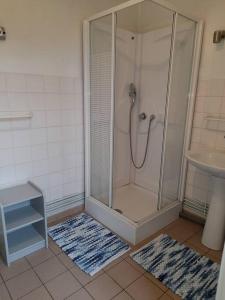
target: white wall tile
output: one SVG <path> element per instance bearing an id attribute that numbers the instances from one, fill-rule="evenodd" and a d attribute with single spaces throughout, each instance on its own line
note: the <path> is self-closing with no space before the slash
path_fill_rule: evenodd
<path id="1" fill-rule="evenodd" d="M 48 169 L 49 173 L 58 172 L 62 171 L 63 170 L 64 162 L 63 158 L 61 157 L 55 157 L 53 158 L 49 158 L 48 161 Z"/>
<path id="2" fill-rule="evenodd" d="M 41 176 L 33 177 L 32 180 L 34 183 L 35 184 L 39 187 L 44 191 L 47 189 L 48 185 L 48 175 L 43 175 Z"/>
<path id="3" fill-rule="evenodd" d="M 77 131 L 75 127 L 73 126 L 63 126 L 62 129 L 62 137 L 63 141 L 69 141 L 75 139 L 76 139 L 77 135 Z"/>
<path id="4" fill-rule="evenodd" d="M 5 185 L 9 185 L 16 181 L 15 173 L 15 169 L 14 166 L 7 166 L 5 167 L 1 167 L 0 170 L 0 185 L 2 185 L 2 189 Z"/>
<path id="5" fill-rule="evenodd" d="M 25 112 L 29 110 L 29 100 L 26 93 L 8 93 L 8 99 L 11 111 L 25 111 Z"/>
<path id="6" fill-rule="evenodd" d="M 47 129 L 47 135 L 49 144 L 50 143 L 54 142 L 58 142 L 62 140 L 62 131 L 61 127 L 51 127 Z"/>
<path id="7" fill-rule="evenodd" d="M 67 110 L 76 109 L 76 98 L 74 94 L 62 94 L 60 97 L 61 105 L 62 109 Z"/>
<path id="8" fill-rule="evenodd" d="M 45 94 L 44 99 L 45 97 L 46 109 L 49 110 L 59 110 L 61 109 L 61 105 L 60 96 L 59 94 L 49 93 L 50 94 Z"/>
<path id="9" fill-rule="evenodd" d="M 34 177 L 43 175 L 48 174 L 48 160 L 40 160 L 38 161 L 33 161 L 32 164 L 32 176 L 34 176 Z"/>
<path id="10" fill-rule="evenodd" d="M 11 128 L 11 121 L 7 120 L 4 120 L 3 122 L 3 119 L 0 123 L 0 131 L 8 131 L 9 132 Z"/>
<path id="11" fill-rule="evenodd" d="M 75 154 L 76 152 L 77 147 L 76 149 L 76 147 L 77 143 L 74 139 L 74 141 L 64 141 L 62 145 L 63 154 L 66 156 L 69 155 Z"/>
<path id="12" fill-rule="evenodd" d="M 21 164 L 15 166 L 15 170 L 16 180 L 21 182 L 24 181 L 24 182 L 30 179 L 28 178 L 31 178 L 32 174 L 32 164 L 30 162 Z"/>
<path id="13" fill-rule="evenodd" d="M 56 76 L 44 76 L 44 88 L 45 92 L 50 93 L 59 93 L 60 91 L 60 78 Z"/>
<path id="14" fill-rule="evenodd" d="M 44 111 L 33 111 L 33 116 L 31 120 L 31 127 L 34 128 L 39 128 L 46 127 L 46 112 Z"/>
<path id="15" fill-rule="evenodd" d="M 25 92 L 26 90 L 26 86 L 25 75 L 23 74 L 6 73 L 7 91 L 12 92 Z"/>
<path id="16" fill-rule="evenodd" d="M 64 170 L 76 167 L 77 163 L 76 158 L 74 154 L 70 155 L 64 156 L 64 161 L 63 168 Z"/>
<path id="17" fill-rule="evenodd" d="M 48 183 L 49 187 L 55 187 L 61 185 L 62 185 L 63 181 L 63 178 L 62 173 L 58 172 L 59 173 L 55 173 L 49 174 L 49 181 Z"/>
<path id="18" fill-rule="evenodd" d="M 46 121 L 47 119 L 46 126 L 49 127 L 56 126 L 60 126 L 62 122 L 61 117 L 61 111 L 57 110 L 52 110 L 54 111 L 47 111 L 46 114 Z"/>
<path id="19" fill-rule="evenodd" d="M 36 129 L 31 129 L 31 144 L 33 145 L 37 145 L 47 143 L 47 132 L 45 128 L 40 128 Z"/>
<path id="20" fill-rule="evenodd" d="M 0 73 L 0 92 L 5 92 L 7 90 L 6 85 L 6 74 L 4 73 Z"/>
<path id="21" fill-rule="evenodd" d="M 80 192 L 76 192 L 79 190 L 77 186 L 76 188 L 76 183 L 74 182 L 70 183 L 65 183 L 63 186 L 63 196 L 66 197 L 70 196 L 74 194 L 78 193 Z"/>
<path id="22" fill-rule="evenodd" d="M 54 187 L 48 188 L 48 201 L 52 201 L 60 199 L 63 197 L 63 187 L 61 184 L 60 186 L 56 186 Z"/>
<path id="23" fill-rule="evenodd" d="M 69 169 L 65 170 L 63 172 L 63 183 L 74 182 L 75 182 L 76 178 L 76 170 L 78 169 L 74 168 Z"/>
<path id="24" fill-rule="evenodd" d="M 13 163 L 13 152 L 11 148 L 5 149 L 0 149 L 0 167 L 3 167 L 8 165 L 12 165 Z"/>
<path id="25" fill-rule="evenodd" d="M 51 143 L 48 143 L 48 157 L 50 158 L 57 157 L 61 156 L 63 152 L 62 151 L 63 144 L 60 142 L 55 142 Z"/>
<path id="26" fill-rule="evenodd" d="M 10 104 L 8 98 L 8 94 L 5 92 L 0 92 L 0 111 L 9 111 L 10 109 Z"/>
<path id="27" fill-rule="evenodd" d="M 15 164 L 22 164 L 20 163 L 30 162 L 31 160 L 31 148 L 29 147 L 21 147 L 19 148 L 14 148 L 13 150 L 14 160 Z"/>
<path id="28" fill-rule="evenodd" d="M 13 130 L 17 130 L 15 131 L 22 130 L 27 130 L 31 128 L 31 123 L 30 119 L 22 119 L 18 120 L 14 119 L 16 120 L 11 120 L 10 123 L 10 128 Z"/>
<path id="29" fill-rule="evenodd" d="M 62 125 L 65 126 L 70 125 L 70 126 L 75 124 L 76 122 L 76 111 L 74 110 L 66 110 L 62 111 Z"/>
<path id="30" fill-rule="evenodd" d="M 68 77 L 46 76 L 31 74 L 11 74 L 0 73 L 0 111 L 32 111 L 33 117 L 28 120 L 15 120 L 0 123 L 0 188 L 10 185 L 22 183 L 31 180 L 41 188 L 46 196 L 46 201 L 54 201 L 79 190 L 75 188 L 73 183 L 83 180 L 83 158 L 82 154 L 83 148 L 81 141 L 83 137 L 82 110 L 82 96 L 78 94 L 77 85 L 77 79 Z M 64 187 L 63 184 L 69 184 Z M 79 183 L 77 187 L 82 185 Z"/>
<path id="31" fill-rule="evenodd" d="M 46 144 L 42 144 L 40 145 L 36 145 L 31 147 L 31 153 L 32 161 L 36 161 L 37 159 L 37 161 L 47 159 L 48 154 L 47 153 L 47 146 Z"/>
<path id="32" fill-rule="evenodd" d="M 12 133 L 13 135 L 13 139 L 14 147 L 22 147 L 31 145 L 31 134 L 30 130 L 20 130 L 22 131 L 17 130 Z"/>
<path id="33" fill-rule="evenodd" d="M 61 93 L 67 93 L 71 94 L 76 92 L 76 82 L 75 78 L 67 77 L 62 77 L 60 81 L 60 89 Z"/>
<path id="34" fill-rule="evenodd" d="M 212 79 L 211 81 L 210 79 L 209 91 L 209 95 L 212 96 L 219 97 L 224 96 L 225 90 L 225 80 L 223 79 Z"/>
<path id="35" fill-rule="evenodd" d="M 29 93 L 27 94 L 29 103 L 29 107 L 31 111 L 35 111 L 38 110 L 38 111 L 42 110 L 46 110 L 46 103 L 45 94 L 43 93 Z"/>
<path id="36" fill-rule="evenodd" d="M 3 148 L 8 148 L 13 147 L 13 135 L 11 131 L 0 131 L 0 149 Z"/>
<path id="37" fill-rule="evenodd" d="M 27 92 L 43 92 L 44 90 L 44 81 L 42 76 L 41 75 L 37 75 L 27 74 L 25 76 L 26 84 L 26 88 Z"/>

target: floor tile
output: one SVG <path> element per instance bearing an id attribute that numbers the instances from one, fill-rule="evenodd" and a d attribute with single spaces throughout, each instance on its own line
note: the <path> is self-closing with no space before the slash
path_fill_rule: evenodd
<path id="1" fill-rule="evenodd" d="M 50 249 L 44 248 L 26 257 L 29 262 L 32 266 L 35 266 L 45 261 L 54 256 L 53 252 Z"/>
<path id="2" fill-rule="evenodd" d="M 30 293 L 25 296 L 20 299 L 22 300 L 52 300 L 52 299 L 48 292 L 44 286 L 42 286 L 37 289 L 36 289 Z"/>
<path id="3" fill-rule="evenodd" d="M 17 299 L 27 294 L 33 290 L 41 286 L 41 283 L 37 276 L 34 272 L 33 270 L 29 270 L 7 281 L 6 284 L 13 299 Z"/>
<path id="4" fill-rule="evenodd" d="M 166 293 L 160 297 L 159 300 L 171 300 L 174 298 L 172 298 L 167 294 Z"/>
<path id="5" fill-rule="evenodd" d="M 102 274 L 102 275 L 98 277 L 93 281 L 90 283 L 85 287 L 90 294 L 95 298 L 93 299 L 102 300 L 108 300 L 112 298 L 118 294 L 121 290 L 120 286 L 113 281 L 107 274 Z"/>
<path id="6" fill-rule="evenodd" d="M 1 261 L 0 264 L 0 272 L 2 276 L 5 281 L 20 274 L 21 273 L 30 269 L 31 267 L 25 258 L 22 258 L 10 264 L 10 268 Z"/>
<path id="7" fill-rule="evenodd" d="M 214 256 L 209 253 L 206 253 L 205 256 L 212 260 L 212 261 L 218 263 L 216 264 L 221 264 L 221 258 L 219 257 Z"/>
<path id="8" fill-rule="evenodd" d="M 190 238 L 185 242 L 185 245 L 187 241 L 187 245 L 189 246 L 200 253 L 200 254 L 204 255 L 203 254 L 209 251 L 209 248 L 208 248 L 204 245 L 201 243 L 202 235 L 202 230 L 196 233 Z"/>
<path id="9" fill-rule="evenodd" d="M 35 272 L 37 273 L 40 278 L 44 283 L 52 279 L 58 275 L 66 271 L 66 269 L 64 265 L 55 257 L 53 257 L 42 263 L 34 268 Z"/>
<path id="10" fill-rule="evenodd" d="M 73 274 L 78 280 L 82 285 L 85 285 L 94 280 L 99 276 L 103 274 L 103 271 L 102 270 L 97 273 L 93 276 L 91 276 L 84 272 L 77 266 L 75 265 L 76 266 L 69 270 L 73 273 Z"/>
<path id="11" fill-rule="evenodd" d="M 150 280 L 162 290 L 165 292 L 169 289 L 162 283 L 157 279 L 150 273 L 149 272 L 145 272 L 144 276 L 148 279 Z"/>
<path id="12" fill-rule="evenodd" d="M 145 273 L 145 271 L 143 267 L 135 262 L 131 257 L 127 257 L 125 260 L 133 267 L 138 271 L 141 273 Z"/>
<path id="13" fill-rule="evenodd" d="M 63 264 L 66 268 L 70 269 L 74 267 L 75 265 L 76 264 L 72 261 L 73 260 L 69 258 L 66 254 L 62 252 L 63 253 L 60 253 L 57 257 Z"/>
<path id="14" fill-rule="evenodd" d="M 214 258 L 215 262 L 217 259 L 217 261 L 221 261 L 223 251 L 222 253 L 222 250 L 218 251 L 212 250 L 208 250 L 210 251 L 206 254 L 208 255 L 213 258 Z"/>
<path id="15" fill-rule="evenodd" d="M 140 278 L 128 287 L 126 290 L 129 294 L 131 296 L 136 300 L 155 300 L 157 299 L 165 293 L 159 288 L 159 287 L 154 284 L 148 279 L 145 277 L 143 276 Z"/>
<path id="16" fill-rule="evenodd" d="M 3 284 L 0 284 L 0 300 L 11 300 L 10 296 L 9 295 L 8 291 L 5 285 L 6 284 L 1 283 Z"/>
<path id="17" fill-rule="evenodd" d="M 103 267 L 104 271 L 106 271 L 113 267 L 125 259 L 122 257 L 120 257 L 114 260 L 109 264 L 105 267 L 104 268 Z"/>
<path id="18" fill-rule="evenodd" d="M 132 267 L 129 263 L 124 260 L 112 268 L 105 272 L 123 288 L 125 288 L 133 282 L 138 278 L 140 277 L 142 273 L 141 273 Z"/>
<path id="19" fill-rule="evenodd" d="M 49 247 L 53 253 L 57 255 L 61 253 L 62 251 L 60 247 L 50 238 L 49 239 Z"/>
<path id="20" fill-rule="evenodd" d="M 77 292 L 66 299 L 67 300 L 90 300 L 94 299 L 87 293 L 87 291 L 83 288 L 81 289 Z"/>
<path id="21" fill-rule="evenodd" d="M 58 276 L 52 280 L 46 283 L 46 287 L 54 299 L 55 300 L 61 300 L 71 295 L 80 289 L 81 287 L 80 283 L 76 280 L 74 276 L 68 271 Z"/>
<path id="22" fill-rule="evenodd" d="M 180 242 L 184 242 L 186 240 L 190 238 L 196 233 L 202 230 L 202 226 L 198 224 L 188 221 L 184 219 L 181 218 L 176 221 L 170 226 L 162 230 L 174 239 Z"/>
<path id="23" fill-rule="evenodd" d="M 117 296 L 112 299 L 114 300 L 132 300 L 132 299 L 129 294 L 125 291 L 122 292 L 117 295 Z"/>
<path id="24" fill-rule="evenodd" d="M 170 290 L 166 292 L 166 295 L 170 297 L 171 299 L 176 300 L 182 300 L 182 298 L 174 293 Z"/>

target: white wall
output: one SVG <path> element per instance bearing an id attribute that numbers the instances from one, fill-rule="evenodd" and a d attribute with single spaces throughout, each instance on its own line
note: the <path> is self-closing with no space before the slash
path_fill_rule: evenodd
<path id="1" fill-rule="evenodd" d="M 0 121 L 0 188 L 32 180 L 42 188 L 46 196 L 46 200 L 51 202 L 66 197 L 79 194 L 84 192 L 84 169 L 83 124 L 82 71 L 82 22 L 84 18 L 121 2 L 117 0 L 63 0 L 23 0 L 19 1 L 9 0 L 0 0 L 0 24 L 6 28 L 7 40 L 0 42 L 0 112 L 8 111 L 15 112 L 32 112 L 34 117 L 30 120 L 10 121 Z"/>
<path id="2" fill-rule="evenodd" d="M 204 117 L 210 114 L 211 115 L 218 116 L 225 119 L 225 45 L 224 41 L 217 45 L 213 44 L 213 32 L 216 30 L 225 29 L 225 20 L 224 16 L 225 6 L 225 1 L 221 0 L 217 0 L 213 1 L 207 0 L 196 1 L 192 0 L 187 1 L 183 0 L 171 0 L 169 1 L 184 9 L 184 11 L 188 12 L 201 18 L 205 21 L 205 27 L 203 41 L 202 57 L 201 59 L 199 79 L 198 90 L 196 102 L 193 128 L 192 139 L 192 149 L 207 148 L 225 151 L 225 143 L 224 134 L 225 130 L 224 123 L 220 122 L 206 123 Z M 211 191 L 211 180 L 207 173 L 201 172 L 197 169 L 191 166 L 190 165 L 186 190 L 186 198 L 196 201 L 199 201 L 203 204 L 210 201 Z"/>
<path id="3" fill-rule="evenodd" d="M 72 76 L 76 76 L 81 77 L 82 55 L 82 23 L 83 19 L 95 13 L 106 9 L 122 2 L 121 0 L 62 0 L 22 0 L 18 1 L 10 0 L 0 0 L 0 24 L 6 28 L 7 34 L 7 41 L 0 43 L 0 71 L 5 72 L 15 72 L 51 75 Z"/>

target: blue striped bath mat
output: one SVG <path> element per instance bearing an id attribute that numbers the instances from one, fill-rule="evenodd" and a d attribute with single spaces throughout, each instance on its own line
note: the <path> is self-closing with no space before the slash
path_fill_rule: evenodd
<path id="1" fill-rule="evenodd" d="M 93 275 L 114 260 L 125 253 L 130 249 L 129 245 L 123 241 L 116 235 L 85 213 L 81 213 L 73 218 L 49 228 L 48 233 L 49 235 L 56 243 L 73 261 L 82 270 L 90 275 Z"/>
<path id="2" fill-rule="evenodd" d="M 141 265 L 145 270 L 152 274 L 175 293 L 179 295 L 182 299 L 191 300 L 215 299 L 219 270 L 219 265 L 206 257 L 202 256 L 197 252 L 174 240 L 164 233 L 140 249 L 130 255 L 134 261 Z"/>

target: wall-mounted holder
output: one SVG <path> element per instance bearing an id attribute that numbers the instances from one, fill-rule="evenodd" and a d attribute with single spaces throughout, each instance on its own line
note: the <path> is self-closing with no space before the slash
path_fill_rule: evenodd
<path id="1" fill-rule="evenodd" d="M 12 120 L 21 119 L 31 119 L 33 117 L 33 113 L 31 112 L 0 112 L 0 121 Z"/>
<path id="2" fill-rule="evenodd" d="M 224 38 L 225 40 L 225 30 L 218 30 L 214 32 L 213 39 L 213 43 L 217 44 L 220 43 Z"/>
<path id="3" fill-rule="evenodd" d="M 0 40 L 6 40 L 6 31 L 4 27 L 0 26 Z"/>

